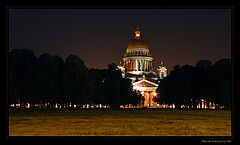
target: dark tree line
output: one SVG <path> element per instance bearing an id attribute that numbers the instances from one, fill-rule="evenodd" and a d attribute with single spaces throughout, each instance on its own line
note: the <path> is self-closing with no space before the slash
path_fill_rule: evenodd
<path id="1" fill-rule="evenodd" d="M 141 95 L 137 92 L 133 91 L 130 79 L 122 78 L 120 72 L 115 64 L 108 65 L 108 69 L 88 69 L 80 58 L 74 55 L 69 55 L 64 61 L 60 56 L 45 53 L 36 58 L 33 52 L 24 48 L 22 49 L 14 49 L 9 53 L 8 72 L 8 100 L 9 104 L 21 102 L 21 104 L 29 102 L 32 104 L 44 103 L 48 102 L 52 106 L 57 103 L 63 104 L 67 104 L 71 102 L 71 104 L 95 104 L 110 105 L 112 109 L 118 107 L 121 105 L 131 104 L 135 105 L 141 101 Z"/>
<path id="2" fill-rule="evenodd" d="M 158 102 L 166 104 L 171 104 L 175 103 L 176 108 L 180 108 L 181 105 L 185 105 L 191 108 L 197 108 L 197 103 L 205 98 L 207 107 L 209 107 L 209 103 L 214 103 L 220 106 L 224 106 L 229 109 L 231 108 L 232 88 L 231 83 L 232 85 L 232 80 L 231 59 L 221 59 L 213 65 L 211 65 L 211 62 L 207 60 L 200 60 L 196 66 L 185 65 L 181 67 L 178 65 L 174 66 L 174 68 L 167 77 L 160 81 L 159 86 L 157 90 L 159 97 L 157 100 Z"/>
<path id="3" fill-rule="evenodd" d="M 140 94 L 132 89 L 131 82 L 129 79 L 121 77 L 121 71 L 117 69 L 116 64 L 109 64 L 107 69 L 88 69 L 80 58 L 74 55 L 69 55 L 64 61 L 60 56 L 45 53 L 36 58 L 33 52 L 27 49 L 14 49 L 9 53 L 8 72 L 8 100 L 9 104 L 21 102 L 21 104 L 29 102 L 32 104 L 36 104 L 49 102 L 50 106 L 57 103 L 64 104 L 72 103 L 73 104 L 96 104 L 109 105 L 113 108 L 119 108 L 120 105 L 125 105 L 130 104 L 137 105 L 143 99 Z M 181 67 L 177 64 L 169 75 L 161 81 L 157 90 L 158 91 L 159 99 L 155 99 L 161 104 L 171 104 L 175 103 L 176 108 L 180 108 L 180 105 L 186 105 L 190 107 L 196 108 L 197 104 L 201 99 L 205 99 L 208 107 L 210 102 L 224 106 L 231 109 L 232 79 L 231 63 L 230 59 L 221 59 L 212 66 L 210 61 L 204 60 L 200 60 L 196 66 L 185 65 Z"/>
<path id="4" fill-rule="evenodd" d="M 110 105 L 111 108 L 118 108 L 121 106 L 119 105 L 124 105 L 131 104 L 135 106 L 139 103 L 140 103 L 142 98 L 140 93 L 133 90 L 132 87 L 131 80 L 126 78 L 122 78 L 122 74 L 120 70 L 117 69 L 117 65 L 113 63 L 108 65 L 108 69 L 98 70 L 100 69 L 90 69 L 90 73 L 93 77 L 95 81 L 94 82 L 94 87 L 96 90 L 94 95 L 93 96 L 92 101 L 97 103 L 98 104 L 102 104 L 106 103 Z"/>

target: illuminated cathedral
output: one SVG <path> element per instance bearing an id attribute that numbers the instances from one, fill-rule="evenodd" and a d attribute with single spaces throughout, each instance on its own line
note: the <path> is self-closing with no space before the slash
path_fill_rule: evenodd
<path id="1" fill-rule="evenodd" d="M 152 63 L 153 59 L 151 55 L 150 50 L 148 46 L 144 40 L 142 39 L 140 31 L 138 27 L 135 31 L 135 37 L 129 42 L 127 46 L 126 51 L 118 67 L 122 72 L 122 77 L 126 77 L 132 80 L 133 89 L 141 92 L 142 96 L 144 96 L 144 101 L 139 105 L 142 107 L 157 107 L 158 103 L 154 102 L 154 97 L 158 96 L 157 95 L 156 90 L 158 88 L 158 84 L 161 80 L 162 79 L 167 76 L 167 71 L 166 64 L 165 66 L 161 60 L 161 64 L 157 69 L 157 73 L 153 71 Z"/>

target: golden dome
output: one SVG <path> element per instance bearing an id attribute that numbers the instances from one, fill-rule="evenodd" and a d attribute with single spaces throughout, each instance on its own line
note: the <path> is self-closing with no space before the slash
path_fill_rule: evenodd
<path id="1" fill-rule="evenodd" d="M 140 48 L 144 48 L 149 49 L 148 45 L 146 44 L 144 40 L 140 39 L 135 39 L 131 40 L 128 44 L 127 49 Z"/>
<path id="2" fill-rule="evenodd" d="M 147 51 L 149 51 L 149 47 L 148 46 L 144 40 L 143 41 L 141 37 L 141 33 L 138 26 L 137 29 L 135 31 L 135 35 L 134 39 L 129 42 L 127 46 L 127 52 L 134 51 L 135 48 L 141 48 Z"/>

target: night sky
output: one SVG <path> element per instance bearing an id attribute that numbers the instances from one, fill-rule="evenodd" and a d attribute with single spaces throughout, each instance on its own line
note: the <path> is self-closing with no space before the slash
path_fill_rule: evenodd
<path id="1" fill-rule="evenodd" d="M 9 9 L 9 52 L 14 48 L 27 48 L 33 51 L 37 57 L 41 54 L 46 52 L 54 55 L 58 55 L 64 59 L 71 54 L 79 56 L 85 63 L 88 68 L 107 68 L 107 64 L 114 63 L 119 64 L 119 62 L 125 52 L 127 44 L 133 37 L 134 31 L 138 25 L 140 27 L 142 39 L 148 44 L 153 58 L 153 66 L 155 71 L 161 60 L 167 65 L 168 71 L 172 70 L 174 65 L 178 64 L 181 66 L 187 64 L 195 66 L 198 60 L 203 59 L 210 60 L 213 64 L 221 58 L 231 58 L 231 9 Z"/>

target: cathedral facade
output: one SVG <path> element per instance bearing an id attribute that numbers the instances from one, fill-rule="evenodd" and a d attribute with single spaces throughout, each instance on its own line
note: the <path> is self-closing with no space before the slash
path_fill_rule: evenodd
<path id="1" fill-rule="evenodd" d="M 157 72 L 158 73 L 154 72 L 152 64 L 153 58 L 151 55 L 150 50 L 148 46 L 141 36 L 141 33 L 138 27 L 135 31 L 134 38 L 129 42 L 127 46 L 126 51 L 118 67 L 122 72 L 122 77 L 126 77 L 132 80 L 133 89 L 141 92 L 142 96 L 144 96 L 144 101 L 139 105 L 142 107 L 157 107 L 157 104 L 158 103 L 154 102 L 154 97 L 158 96 L 157 95 L 156 90 L 158 87 L 158 85 L 161 80 L 162 79 L 167 76 L 167 69 L 165 65 L 164 66 L 162 61 L 161 60 L 161 65 L 157 68 Z"/>

